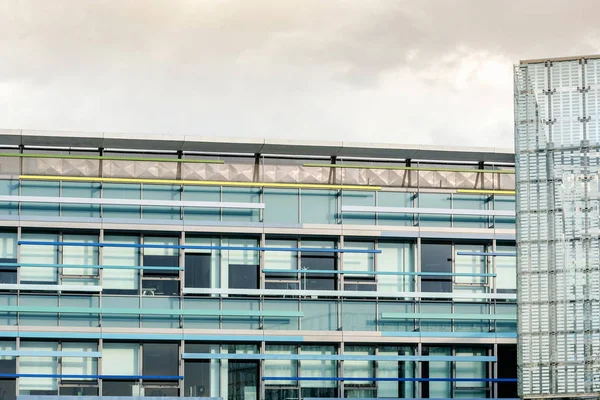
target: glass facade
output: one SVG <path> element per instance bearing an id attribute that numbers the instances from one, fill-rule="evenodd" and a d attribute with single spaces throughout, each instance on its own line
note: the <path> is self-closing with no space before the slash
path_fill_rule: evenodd
<path id="1" fill-rule="evenodd" d="M 399 159 L 376 165 L 359 160 L 340 160 L 336 168 L 318 165 L 309 153 L 307 162 L 259 154 L 250 156 L 172 152 L 141 152 L 134 141 L 123 140 L 119 151 L 61 149 L 44 151 L 26 145 L 10 155 L 0 152 L 0 163 L 21 157 L 21 165 L 0 179 L 0 318 L 3 327 L 0 348 L 0 390 L 7 399 L 17 395 L 206 397 L 227 399 L 394 398 L 516 398 L 516 280 L 513 179 L 509 153 L 503 165 L 480 168 L 485 158 L 466 165 L 461 155 L 445 151 L 436 164 Z M 296 156 L 298 150 L 291 146 L 287 156 Z"/>

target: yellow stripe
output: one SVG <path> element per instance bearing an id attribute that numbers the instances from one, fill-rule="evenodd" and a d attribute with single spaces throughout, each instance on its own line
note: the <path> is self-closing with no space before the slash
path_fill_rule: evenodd
<path id="1" fill-rule="evenodd" d="M 474 194 L 487 194 L 506 195 L 514 195 L 517 193 L 513 190 L 488 190 L 468 189 L 457 189 L 456 191 L 457 193 Z"/>
<path id="2" fill-rule="evenodd" d="M 188 185 L 205 186 L 218 186 L 241 187 L 287 188 L 320 189 L 344 189 L 353 190 L 376 191 L 381 190 L 381 186 L 342 185 L 310 184 L 277 183 L 255 182 L 206 181 L 190 180 L 153 179 L 133 178 L 111 178 L 89 177 L 57 176 L 20 175 L 20 180 L 53 181 L 95 182 L 110 183 L 131 183 L 154 184 Z"/>

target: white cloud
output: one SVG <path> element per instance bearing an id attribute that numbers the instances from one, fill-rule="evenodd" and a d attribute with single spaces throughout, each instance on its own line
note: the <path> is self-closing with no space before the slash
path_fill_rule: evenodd
<path id="1" fill-rule="evenodd" d="M 500 1 L 462 0 L 448 1 L 330 0 L 149 0 L 141 1 L 23 0 L 0 3 L 0 120 L 5 128 L 196 134 L 209 136 L 266 137 L 461 145 L 512 146 L 512 65 L 520 59 L 594 53 L 599 51 L 600 26 L 594 22 L 600 7 L 594 0 L 574 0 L 567 3 L 558 0 Z"/>

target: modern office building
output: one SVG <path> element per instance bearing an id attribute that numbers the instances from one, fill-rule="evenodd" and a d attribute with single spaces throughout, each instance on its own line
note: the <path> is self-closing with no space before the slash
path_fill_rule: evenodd
<path id="1" fill-rule="evenodd" d="M 600 56 L 521 61 L 515 68 L 515 135 L 517 182 L 517 237 L 519 276 L 519 393 L 524 398 L 551 398 L 598 397 L 600 364 L 600 265 L 598 230 L 599 226 L 600 118 Z"/>
<path id="2" fill-rule="evenodd" d="M 228 399 L 393 398 L 517 398 L 517 327 L 514 186 L 514 156 L 511 150 L 252 140 L 221 140 L 196 137 L 13 131 L 0 132 L 0 397 L 73 395 L 203 397 Z M 537 161 L 545 153 L 531 152 Z M 574 178 L 574 188 L 585 183 Z"/>

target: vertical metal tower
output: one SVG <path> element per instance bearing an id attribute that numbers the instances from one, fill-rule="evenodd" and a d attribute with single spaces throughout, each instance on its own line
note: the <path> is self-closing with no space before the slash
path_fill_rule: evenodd
<path id="1" fill-rule="evenodd" d="M 515 143 L 517 174 L 517 218 L 519 333 L 518 346 L 518 363 L 519 393 L 522 398 L 598 398 L 600 394 L 600 285 L 599 221 L 600 129 L 600 56 L 523 61 L 515 67 Z"/>

